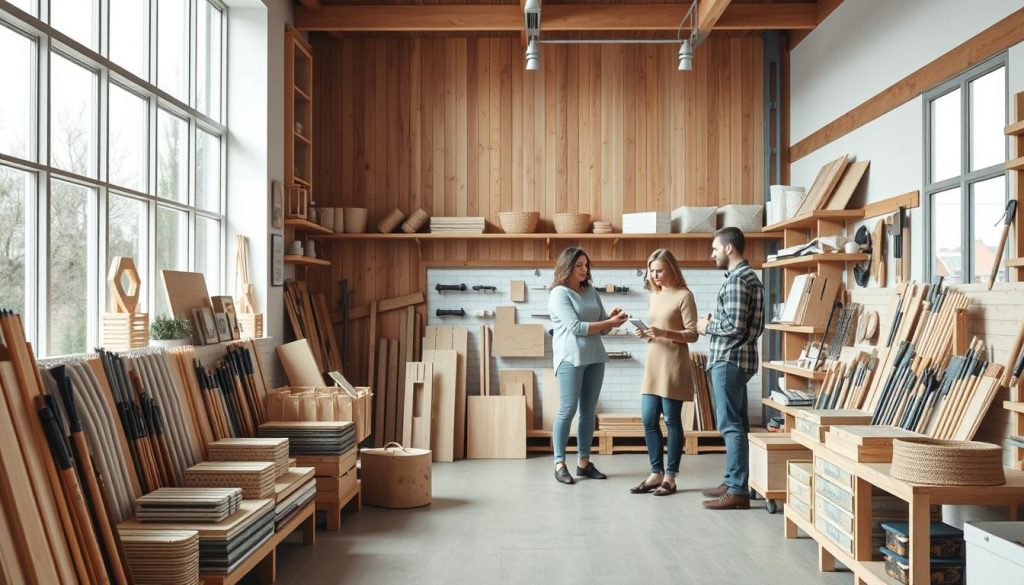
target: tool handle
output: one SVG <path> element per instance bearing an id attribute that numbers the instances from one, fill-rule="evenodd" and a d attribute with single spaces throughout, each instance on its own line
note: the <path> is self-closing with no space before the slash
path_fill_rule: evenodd
<path id="1" fill-rule="evenodd" d="M 56 379 L 65 407 L 65 413 L 67 417 L 69 429 L 72 434 L 83 430 L 81 419 L 78 412 L 74 397 L 74 389 L 70 379 L 66 374 L 63 366 L 50 370 Z"/>
<path id="2" fill-rule="evenodd" d="M 54 460 L 59 470 L 63 471 L 72 467 L 71 457 L 67 445 L 63 439 L 61 430 L 54 414 L 50 408 L 46 406 L 44 400 L 37 400 L 38 411 L 38 415 Z"/>
<path id="3" fill-rule="evenodd" d="M 461 308 L 453 310 L 449 309 L 436 309 L 436 316 L 440 317 L 449 316 L 454 316 L 465 317 L 465 310 Z"/>
<path id="4" fill-rule="evenodd" d="M 456 291 L 463 292 L 467 290 L 467 286 L 463 283 L 455 285 L 444 285 L 439 283 L 435 286 L 435 290 L 440 293 L 446 291 Z"/>
<path id="5" fill-rule="evenodd" d="M 477 292 L 496 292 L 497 288 L 495 286 L 487 285 L 475 285 L 471 288 Z"/>

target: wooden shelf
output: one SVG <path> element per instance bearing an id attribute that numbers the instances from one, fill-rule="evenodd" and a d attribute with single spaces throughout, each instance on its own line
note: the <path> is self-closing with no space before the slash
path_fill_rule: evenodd
<path id="1" fill-rule="evenodd" d="M 293 88 L 296 95 L 297 96 L 308 102 L 312 101 L 311 97 L 308 92 L 307 92 L 297 85 L 293 85 Z"/>
<path id="2" fill-rule="evenodd" d="M 287 264 L 291 264 L 299 266 L 331 266 L 331 261 L 326 260 L 302 256 L 284 255 L 284 262 Z"/>
<path id="3" fill-rule="evenodd" d="M 1024 268 L 1024 258 L 1010 258 L 1006 260 L 1005 265 L 1006 267 L 1019 268 Z"/>
<path id="4" fill-rule="evenodd" d="M 1004 130 L 1004 134 L 1010 136 L 1024 136 L 1024 119 L 1013 124 L 1006 126 Z"/>
<path id="5" fill-rule="evenodd" d="M 543 233 L 510 234 L 502 233 L 417 233 L 413 234 L 399 233 L 338 233 L 330 235 L 316 236 L 314 239 L 331 240 L 465 240 L 469 239 L 480 240 L 608 240 L 612 241 L 629 240 L 647 241 L 652 240 L 700 240 L 711 241 L 714 235 L 704 233 L 638 234 L 604 234 L 582 233 L 577 234 Z M 766 240 L 771 239 L 781 239 L 782 233 L 754 233 L 747 235 L 748 239 Z"/>
<path id="6" fill-rule="evenodd" d="M 790 365 L 783 362 L 766 361 L 762 363 L 762 367 L 768 369 L 809 379 L 816 380 L 824 380 L 826 375 L 825 371 L 814 371 Z"/>
<path id="7" fill-rule="evenodd" d="M 842 253 L 823 253 L 806 256 L 802 256 L 766 262 L 761 266 L 765 268 L 788 267 L 810 267 L 815 265 L 820 262 L 862 262 L 868 259 L 870 255 L 863 253 L 856 253 L 852 254 Z"/>
<path id="8" fill-rule="evenodd" d="M 285 226 L 290 227 L 299 231 L 327 234 L 333 233 L 333 230 L 303 219 L 285 219 Z"/>
<path id="9" fill-rule="evenodd" d="M 824 333 L 825 327 L 823 326 L 803 326 L 772 323 L 766 325 L 764 329 L 790 333 L 813 334 L 819 334 Z"/>
<path id="10" fill-rule="evenodd" d="M 763 228 L 761 232 L 768 232 L 784 230 L 790 230 L 814 228 L 819 220 L 844 220 L 857 219 L 864 216 L 864 209 L 855 209 L 853 210 L 821 210 L 796 216 L 787 220 Z"/>
<path id="11" fill-rule="evenodd" d="M 1017 413 L 1024 414 L 1024 402 L 1004 401 L 1003 405 L 1006 410 Z"/>
<path id="12" fill-rule="evenodd" d="M 1006 162 L 1006 170 L 1024 170 L 1024 156 L 1011 160 Z"/>

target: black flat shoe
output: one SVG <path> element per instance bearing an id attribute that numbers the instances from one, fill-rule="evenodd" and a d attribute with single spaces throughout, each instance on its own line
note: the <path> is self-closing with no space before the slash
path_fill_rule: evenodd
<path id="1" fill-rule="evenodd" d="M 577 467 L 576 472 L 576 477 L 586 477 L 592 479 L 607 479 L 606 475 L 600 472 L 592 462 L 589 462 L 586 468 Z"/>
<path id="2" fill-rule="evenodd" d="M 575 483 L 575 481 L 565 466 L 562 466 L 555 469 L 555 478 L 559 483 L 570 485 Z"/>

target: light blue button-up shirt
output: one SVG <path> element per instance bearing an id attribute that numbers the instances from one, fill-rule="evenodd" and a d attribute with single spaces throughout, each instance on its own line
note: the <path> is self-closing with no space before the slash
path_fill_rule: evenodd
<path id="1" fill-rule="evenodd" d="M 554 366 L 556 370 L 563 361 L 567 361 L 577 367 L 597 363 L 609 362 L 600 334 L 588 334 L 589 327 L 592 322 L 607 320 L 609 317 L 604 308 L 598 293 L 593 286 L 584 288 L 580 294 L 565 286 L 557 286 L 550 291 L 548 310 L 554 326 L 554 332 L 552 345 Z"/>

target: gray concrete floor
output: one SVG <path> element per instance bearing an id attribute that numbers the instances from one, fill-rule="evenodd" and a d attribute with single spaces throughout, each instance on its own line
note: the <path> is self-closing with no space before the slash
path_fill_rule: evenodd
<path id="1" fill-rule="evenodd" d="M 315 547 L 288 544 L 278 549 L 278 581 L 279 585 L 320 584 L 539 584 L 562 583 L 613 584 L 851 584 L 850 573 L 818 573 L 816 548 L 809 539 L 784 540 L 782 514 L 768 515 L 761 499 L 748 511 L 709 511 L 702 509 L 700 490 L 720 483 L 724 455 L 684 456 L 677 495 L 659 498 L 627 491 L 645 476 L 647 455 L 620 454 L 595 458 L 594 463 L 610 477 L 606 481 L 582 480 L 570 487 L 555 483 L 550 456 L 535 456 L 526 460 L 470 461 L 433 465 L 433 505 L 414 510 L 391 510 L 364 506 L 361 512 L 343 512 L 341 532 L 318 531 Z M 570 455 L 570 469 L 574 469 L 575 459 Z"/>

